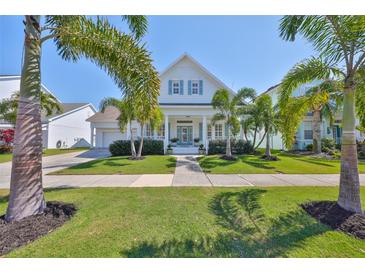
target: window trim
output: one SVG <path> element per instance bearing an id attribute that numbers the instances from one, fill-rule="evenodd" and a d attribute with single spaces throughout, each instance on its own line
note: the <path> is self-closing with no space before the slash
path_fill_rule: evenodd
<path id="1" fill-rule="evenodd" d="M 180 93 L 180 80 L 171 80 L 172 82 L 172 94 L 175 95 L 179 95 Z M 177 89 L 177 92 L 175 92 L 175 89 Z M 173 86 L 176 84 L 177 84 L 177 86 Z"/>
<path id="2" fill-rule="evenodd" d="M 216 124 L 214 127 L 215 139 L 222 140 L 223 138 L 223 124 Z"/>
<path id="3" fill-rule="evenodd" d="M 200 83 L 200 81 L 198 80 L 191 80 L 191 94 L 194 95 L 199 95 Z M 198 85 L 195 87 L 193 87 L 194 84 Z M 195 94 L 194 89 L 196 89 L 196 93 Z"/>

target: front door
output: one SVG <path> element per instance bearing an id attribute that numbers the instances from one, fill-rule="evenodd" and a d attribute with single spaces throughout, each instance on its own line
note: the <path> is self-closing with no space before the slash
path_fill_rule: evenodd
<path id="1" fill-rule="evenodd" d="M 179 138 L 178 144 L 185 145 L 191 145 L 192 143 L 192 126 L 179 126 L 178 125 L 177 130 L 178 140 Z"/>

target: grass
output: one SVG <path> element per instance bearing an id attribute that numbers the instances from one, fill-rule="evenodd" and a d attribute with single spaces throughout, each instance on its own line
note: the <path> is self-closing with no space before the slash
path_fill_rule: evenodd
<path id="1" fill-rule="evenodd" d="M 292 187 L 246 188 L 94 188 L 72 189 L 51 189 L 46 192 L 46 200 L 56 200 L 75 203 L 79 209 L 76 215 L 62 227 L 28 245 L 9 253 L 7 257 L 365 257 L 365 242 L 340 232 L 332 230 L 328 227 L 319 223 L 300 208 L 298 204 L 311 200 L 336 200 L 339 188 L 333 187 Z M 0 215 L 5 211 L 7 200 L 5 190 L 0 190 Z M 365 188 L 362 188 L 362 201 L 365 202 Z"/>
<path id="2" fill-rule="evenodd" d="M 7 162 L 12 160 L 12 154 L 10 153 L 3 153 L 5 154 L 0 154 L 0 163 L 2 163 Z"/>
<path id="3" fill-rule="evenodd" d="M 340 160 L 330 160 L 320 159 L 308 156 L 292 155 L 285 153 L 279 153 L 275 154 L 279 157 L 279 161 L 267 161 L 256 155 L 240 155 L 236 161 L 229 161 L 221 159 L 219 155 L 206 156 L 199 158 L 199 163 L 203 170 L 208 173 L 219 174 L 263 174 L 268 173 L 273 174 L 273 173 L 296 174 L 335 174 L 340 172 Z M 365 173 L 365 161 L 359 161 L 359 169 L 360 173 Z"/>
<path id="4" fill-rule="evenodd" d="M 48 149 L 44 150 L 43 155 L 45 157 L 55 155 L 68 153 L 80 151 L 84 150 L 88 150 L 90 148 L 71 148 L 69 149 Z M 10 153 L 6 153 L 4 154 L 0 154 L 0 163 L 2 163 L 7 162 L 12 160 L 12 154 Z"/>
<path id="5" fill-rule="evenodd" d="M 91 161 L 74 166 L 51 173 L 52 174 L 66 175 L 105 174 L 167 174 L 174 173 L 175 168 L 176 164 L 176 158 L 172 156 L 152 155 L 151 156 L 147 156 L 142 160 L 129 160 L 128 156 L 112 157 L 101 159 Z"/>

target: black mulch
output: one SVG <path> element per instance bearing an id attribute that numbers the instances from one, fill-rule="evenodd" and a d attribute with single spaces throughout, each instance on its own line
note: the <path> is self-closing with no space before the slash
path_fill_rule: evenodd
<path id="1" fill-rule="evenodd" d="M 68 204 L 54 201 L 52 202 L 47 202 L 47 206 L 44 213 L 24 218 L 23 220 L 6 223 L 3 216 L 0 217 L 0 257 L 19 247 L 27 244 L 51 232 L 61 226 L 73 216 L 76 210 L 75 206 L 72 204 Z"/>
<path id="2" fill-rule="evenodd" d="M 352 235 L 356 237 L 365 241 L 365 214 L 358 214 L 350 212 L 340 207 L 336 202 L 332 201 L 316 201 L 300 205 L 307 213 L 321 222 L 329 226 L 333 229 L 341 231 Z"/>

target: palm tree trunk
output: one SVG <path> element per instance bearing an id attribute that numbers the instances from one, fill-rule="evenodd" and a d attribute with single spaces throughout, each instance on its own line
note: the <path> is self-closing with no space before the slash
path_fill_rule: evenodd
<path id="1" fill-rule="evenodd" d="M 231 157 L 232 156 L 231 149 L 231 145 L 230 132 L 229 125 L 228 128 L 228 134 L 226 140 L 226 155 L 227 157 Z"/>
<path id="2" fill-rule="evenodd" d="M 266 147 L 265 156 L 267 157 L 271 157 L 270 142 L 270 137 L 269 130 L 266 134 Z"/>
<path id="3" fill-rule="evenodd" d="M 358 165 L 355 125 L 355 92 L 352 83 L 352 79 L 346 82 L 345 86 L 343 108 L 343 113 L 342 124 L 343 128 L 341 148 L 341 163 L 340 184 L 340 188 L 338 200 L 338 204 L 343 208 L 352 212 L 361 213 L 362 211 L 360 195 L 360 189 Z"/>
<path id="4" fill-rule="evenodd" d="M 20 91 L 16 122 L 11 176 L 9 202 L 5 219 L 9 222 L 19 220 L 25 217 L 41 213 L 43 212 L 46 206 L 44 198 L 42 183 L 42 133 L 40 99 L 41 84 L 40 77 L 40 57 L 41 53 L 40 38 L 39 16 L 26 16 L 25 40 L 24 45 L 24 58 L 21 76 Z"/>
<path id="5" fill-rule="evenodd" d="M 131 150 L 132 158 L 135 158 L 136 156 L 136 151 L 135 147 L 133 134 L 132 129 L 132 122 L 131 120 L 129 124 L 130 136 Z"/>
<path id="6" fill-rule="evenodd" d="M 321 113 L 319 109 L 313 111 L 313 152 L 317 154 L 318 154 L 322 152 L 321 149 L 321 123 Z"/>
<path id="7" fill-rule="evenodd" d="M 255 150 L 259 147 L 265 138 L 267 133 L 266 131 L 263 136 L 259 142 L 256 147 L 254 147 Z"/>
<path id="8" fill-rule="evenodd" d="M 252 144 L 255 149 L 256 140 L 257 128 L 257 127 L 256 125 L 255 127 L 253 140 L 253 144 Z"/>
<path id="9" fill-rule="evenodd" d="M 144 126 L 145 125 L 141 124 L 141 139 L 140 144 L 138 150 L 137 158 L 141 158 L 142 156 L 142 151 L 144 138 L 143 129 L 144 131 Z"/>

